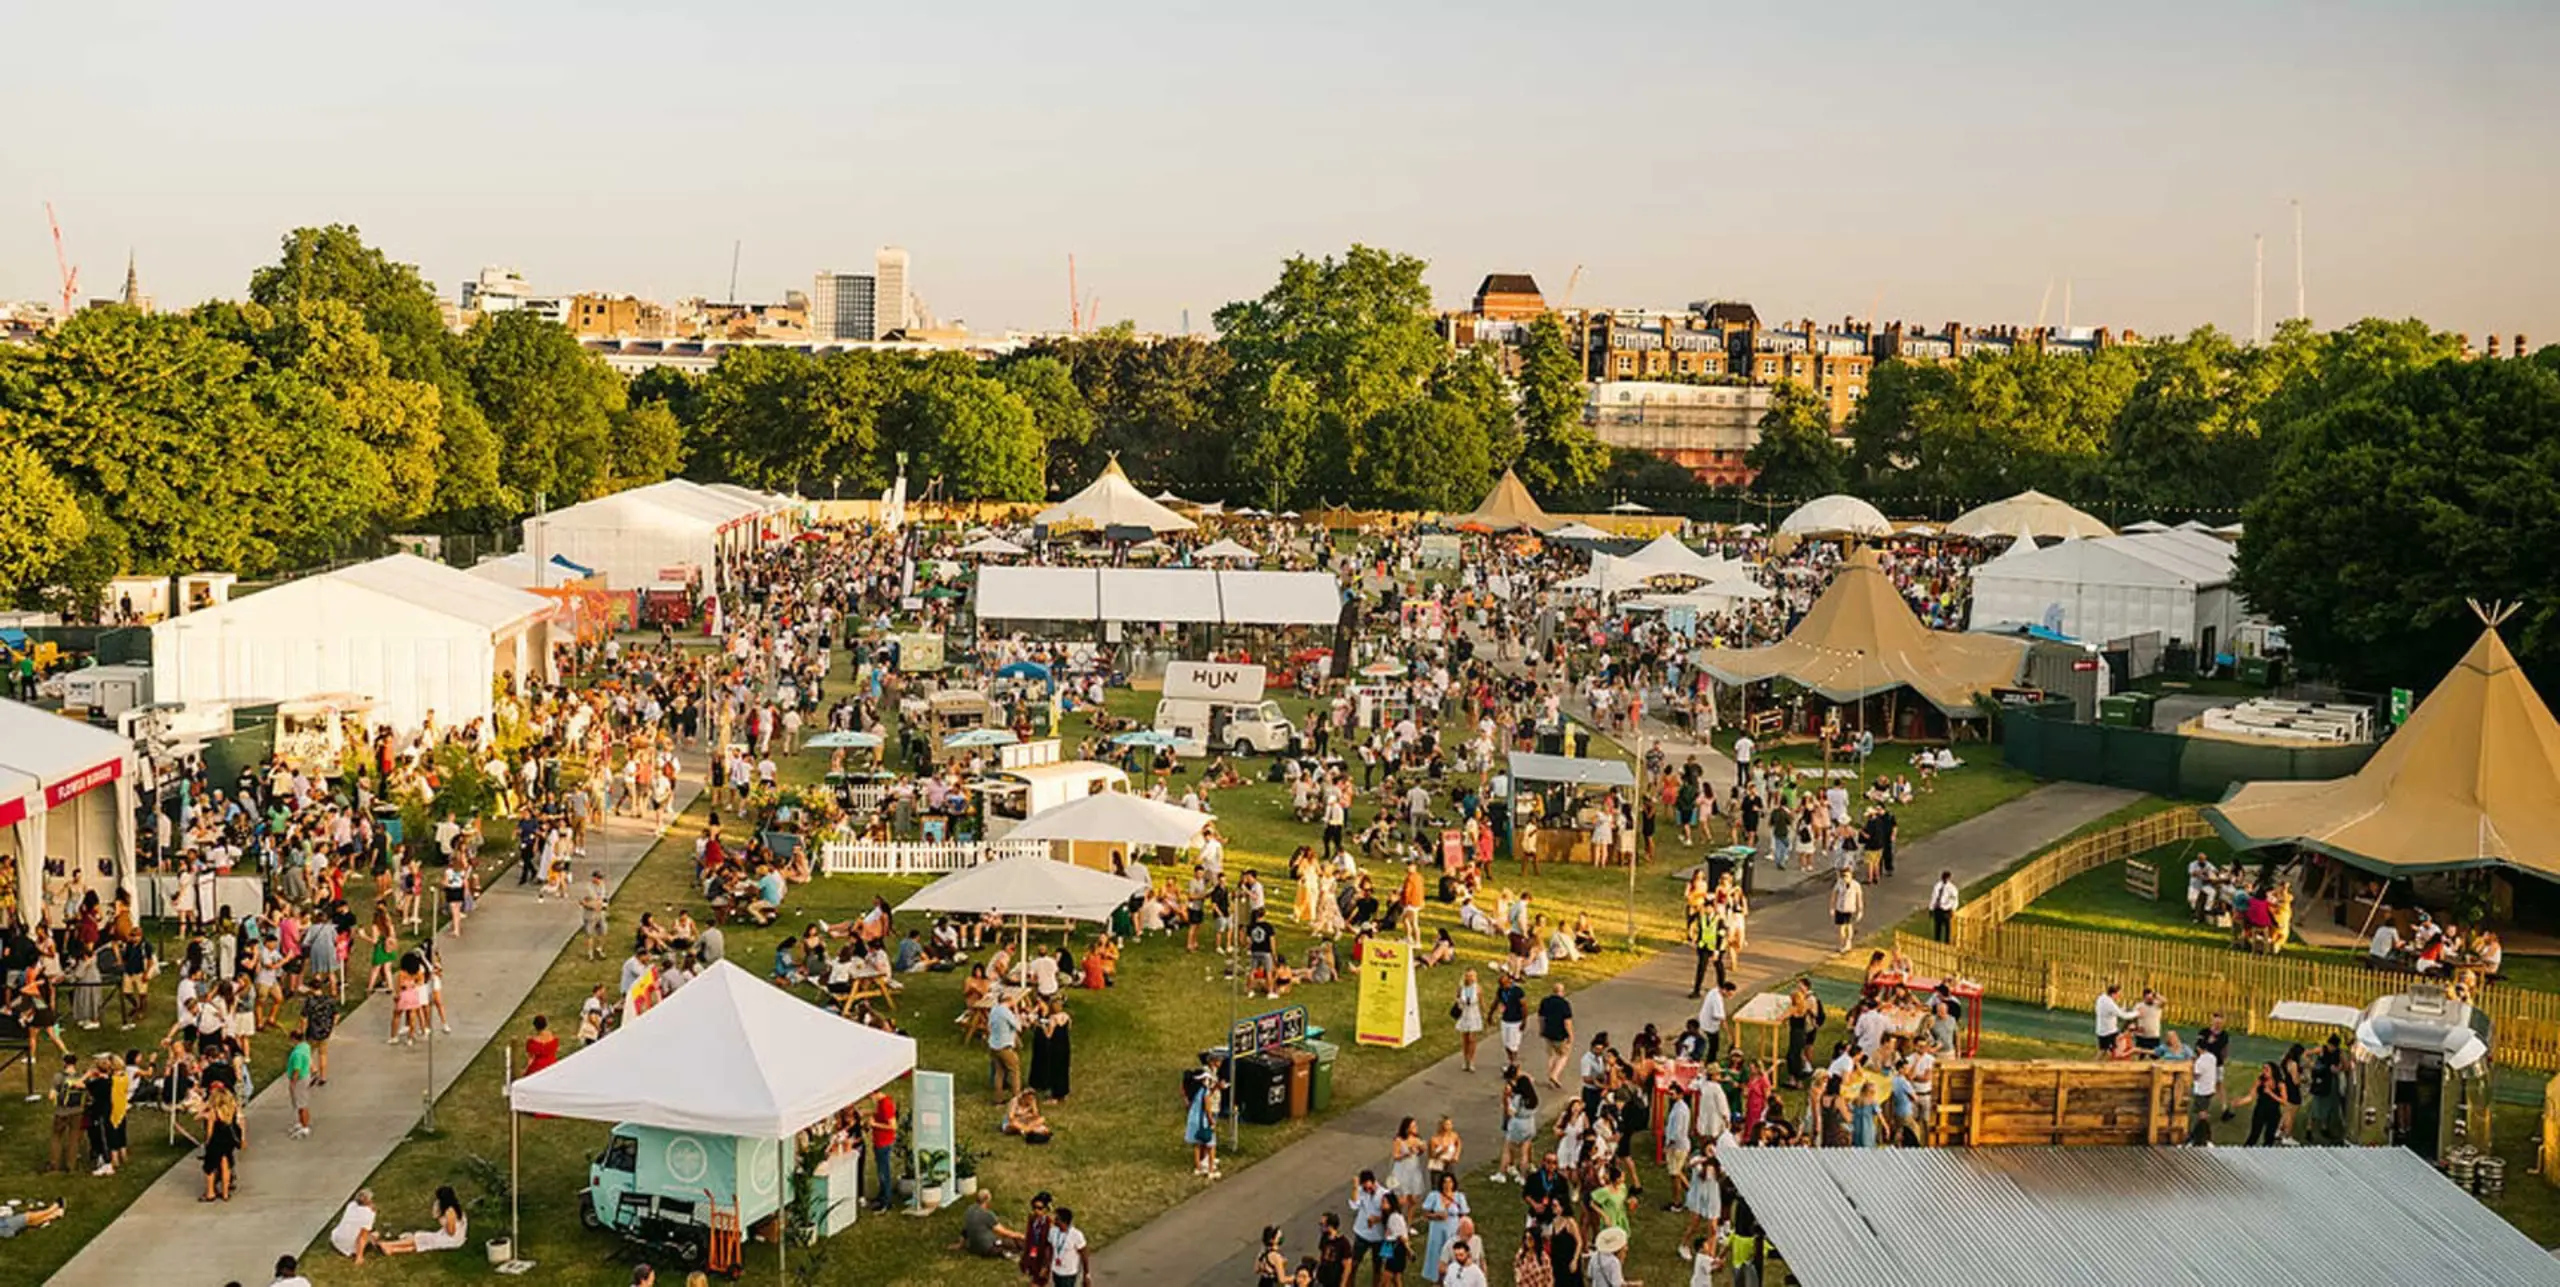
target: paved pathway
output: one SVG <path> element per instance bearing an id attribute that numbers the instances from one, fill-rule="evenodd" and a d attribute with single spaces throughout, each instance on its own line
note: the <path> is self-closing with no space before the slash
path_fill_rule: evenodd
<path id="1" fill-rule="evenodd" d="M 1410 1115 L 1429 1123 L 1444 1113 L 1454 1116 L 1468 1145 L 1467 1168 L 1479 1171 L 1498 1153 L 1498 1096 L 1494 1076 L 1502 1057 L 1490 1033 L 1476 1073 L 1466 1073 L 1454 1055 L 1410 1077 L 1373 1101 L 1344 1112 L 1295 1144 L 1213 1185 L 1149 1223 L 1101 1248 L 1095 1263 L 1103 1283 L 1250 1283 L 1256 1235 L 1265 1224 L 1282 1224 L 1293 1247 L 1313 1247 L 1320 1214 L 1342 1209 L 1351 1179 L 1362 1166 L 1386 1172 L 1386 1142 L 1400 1119 Z M 1872 888 L 1865 927 L 1879 936 L 1921 906 L 1938 870 L 1953 870 L 1961 883 L 1988 875 L 2139 797 L 2130 791 L 2067 783 L 2050 785 L 1904 847 L 1897 877 Z M 1663 953 L 1573 996 L 1577 1038 L 1608 1031 L 1619 1044 L 1648 1020 L 1674 1032 L 1695 1007 L 1686 997 L 1692 962 L 1686 953 Z M 1743 999 L 1829 958 L 1835 940 L 1824 899 L 1796 898 L 1755 909 L 1737 982 Z M 1444 973 L 1426 977 L 1423 1011 L 1434 1022 L 1443 1007 L 1439 992 L 1455 983 Z M 1533 1038 L 1523 1049 L 1524 1063 L 1535 1069 L 1540 1045 Z M 1560 1093 L 1542 1097 L 1550 1111 L 1565 1098 Z"/>
<path id="2" fill-rule="evenodd" d="M 120 1287 L 140 1283 L 180 1286 L 268 1282 L 277 1256 L 297 1253 L 333 1225 L 350 1194 L 365 1182 L 417 1124 L 428 1089 L 429 1046 L 387 1047 L 391 1009 L 381 1004 L 365 1006 L 342 1023 L 331 1043 L 329 1084 L 314 1093 L 314 1134 L 300 1141 L 288 1139 L 293 1116 L 281 1081 L 283 1037 L 261 1036 L 260 1085 L 244 1116 L 252 1148 L 244 1155 L 234 1201 L 203 1205 L 201 1166 L 192 1156 L 179 1160 L 49 1281 L 53 1287 Z M 499 1032 L 578 930 L 576 905 L 542 901 L 504 872 L 480 900 L 461 940 L 444 939 L 445 992 L 455 1031 L 432 1035 L 433 1093 L 440 1096 Z M 587 860 L 578 863 L 579 887 L 589 867 L 601 866 L 616 889 L 662 831 L 637 819 L 616 819 L 589 840 Z M 698 775 L 678 781 L 678 815 L 700 791 Z"/>

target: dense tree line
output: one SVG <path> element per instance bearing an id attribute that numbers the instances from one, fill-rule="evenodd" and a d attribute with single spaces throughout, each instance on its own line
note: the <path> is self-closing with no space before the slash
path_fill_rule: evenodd
<path id="1" fill-rule="evenodd" d="M 523 313 L 496 313 L 455 334 L 420 275 L 336 226 L 295 230 L 239 300 L 154 317 L 111 306 L 83 311 L 34 346 L 0 351 L 0 598 L 28 601 L 50 585 L 78 594 L 115 572 L 221 568 L 255 574 L 322 561 L 393 529 L 491 532 L 532 511 L 679 474 L 821 495 L 876 495 L 904 462 L 914 490 L 951 498 L 1033 500 L 1082 486 L 1113 456 L 1143 485 L 1236 504 L 1460 510 L 1511 467 L 1554 509 L 1594 509 L 1631 492 L 1661 507 L 1704 513 L 1710 497 L 1685 471 L 1644 453 L 1607 450 L 1582 424 L 1579 367 L 1555 318 L 1530 323 L 1506 367 L 1484 351 L 1454 351 L 1436 334 L 1421 260 L 1372 247 L 1285 262 L 1269 290 L 1216 312 L 1217 338 L 1142 341 L 1125 325 L 980 362 L 962 355 L 735 347 L 699 378 L 664 368 L 624 381 L 559 327 Z M 1810 392 L 1780 388 L 1749 462 L 1768 503 L 1849 489 L 1897 513 L 1947 515 L 1967 504 L 2036 486 L 2116 518 L 2244 515 L 2243 586 L 2313 659 L 2357 680 L 2404 682 L 2442 667 L 2469 632 L 2466 596 L 2523 600 L 2511 639 L 2546 677 L 2560 658 L 2560 574 L 2541 552 L 2560 531 L 2560 349 L 2517 362 L 2457 362 L 2461 341 L 2417 323 L 2368 320 L 2332 333 L 2289 323 L 2261 347 L 2210 330 L 2087 354 L 1978 355 L 1946 366 L 1883 362 L 1842 438 Z"/>

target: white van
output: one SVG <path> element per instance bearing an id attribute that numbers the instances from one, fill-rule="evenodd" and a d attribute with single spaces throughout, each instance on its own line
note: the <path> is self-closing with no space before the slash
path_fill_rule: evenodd
<path id="1" fill-rule="evenodd" d="M 1177 661 L 1168 666 L 1153 728 L 1174 737 L 1176 755 L 1196 757 L 1215 751 L 1262 755 L 1288 750 L 1297 740 L 1297 730 L 1275 702 L 1264 698 L 1265 670 L 1260 665 Z"/>

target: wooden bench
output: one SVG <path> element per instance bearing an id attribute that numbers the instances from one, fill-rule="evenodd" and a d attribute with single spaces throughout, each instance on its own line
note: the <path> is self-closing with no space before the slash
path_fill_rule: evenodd
<path id="1" fill-rule="evenodd" d="M 2127 860 L 2124 876 L 2125 886 L 2128 893 L 2148 900 L 2157 900 L 2159 896 L 2159 870 L 2157 864 L 2140 860 Z"/>
<path id="2" fill-rule="evenodd" d="M 897 1008 L 897 989 L 890 986 L 891 978 L 885 975 L 855 976 L 843 1000 L 839 1011 L 849 1016 L 857 1003 L 866 1000 L 877 1000 L 893 1011 Z"/>

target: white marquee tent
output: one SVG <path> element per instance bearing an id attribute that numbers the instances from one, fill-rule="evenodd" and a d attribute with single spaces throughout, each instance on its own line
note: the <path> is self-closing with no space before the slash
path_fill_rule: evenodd
<path id="1" fill-rule="evenodd" d="M 1033 814 L 1007 835 L 1010 840 L 1074 841 L 1182 848 L 1194 845 L 1214 819 L 1211 814 L 1123 792 L 1101 790 Z"/>
<path id="2" fill-rule="evenodd" d="M 45 904 L 45 860 L 62 859 L 71 878 L 65 896 L 76 901 L 81 891 L 96 890 L 103 902 L 133 887 L 136 758 L 132 742 L 121 736 L 17 702 L 0 699 L 0 854 L 14 871 L 17 906 L 23 922 L 33 926 Z M 59 905 L 56 918 L 67 924 Z"/>
<path id="3" fill-rule="evenodd" d="M 501 677 L 550 679 L 552 600 L 406 554 L 296 580 L 213 608 L 156 623 L 152 628 L 155 697 L 163 701 L 248 703 L 291 700 L 321 693 L 356 693 L 377 701 L 376 716 L 399 728 L 416 728 L 431 711 L 441 727 L 452 727 L 492 714 L 494 688 Z"/>
<path id="4" fill-rule="evenodd" d="M 1260 557 L 1255 551 L 1231 539 L 1223 538 L 1195 552 L 1194 560 L 1204 562 L 1226 560 L 1250 564 Z"/>
<path id="5" fill-rule="evenodd" d="M 1185 568 L 1162 569 L 1038 566 L 980 568 L 972 605 L 981 621 L 1224 623 L 1230 625 L 1332 625 L 1339 620 L 1342 601 L 1338 582 L 1329 573 Z"/>
<path id="6" fill-rule="evenodd" d="M 685 480 L 669 480 L 608 495 L 525 519 L 523 525 L 524 549 L 545 558 L 560 556 L 601 573 L 609 589 L 634 590 L 682 577 L 682 569 L 696 569 L 708 580 L 723 554 L 751 549 L 761 537 L 760 521 L 772 514 L 771 504 L 722 493 Z"/>
<path id="7" fill-rule="evenodd" d="M 2036 550 L 2024 542 L 1973 570 L 1972 611 L 1975 628 L 2008 624 L 2040 625 L 2081 640 L 2100 644 L 2154 630 L 2165 639 L 2215 650 L 2227 649 L 2246 608 L 2231 584 L 2233 547 L 2207 534 L 2175 531 L 2066 541 Z"/>
<path id="8" fill-rule="evenodd" d="M 1977 539 L 2016 534 L 2058 538 L 2101 538 L 2115 534 L 2102 521 L 2059 499 L 2033 489 L 1970 509 L 1946 525 L 1945 531 L 1951 535 Z"/>
<path id="9" fill-rule="evenodd" d="M 994 915 L 1011 919 L 1107 920 L 1114 910 L 1145 890 L 1137 880 L 1032 853 L 1003 858 L 949 874 L 924 887 L 899 905 L 899 913 Z"/>
<path id="10" fill-rule="evenodd" d="M 1748 578 L 1749 565 L 1740 562 L 1702 554 L 1688 547 L 1667 532 L 1620 561 L 1624 567 L 1635 570 L 1647 578 L 1659 576 L 1683 576 L 1706 582 L 1724 581 Z"/>
<path id="11" fill-rule="evenodd" d="M 961 557 L 980 558 L 1018 557 L 1028 552 L 1025 548 L 1000 536 L 989 534 L 960 547 L 955 553 Z"/>

